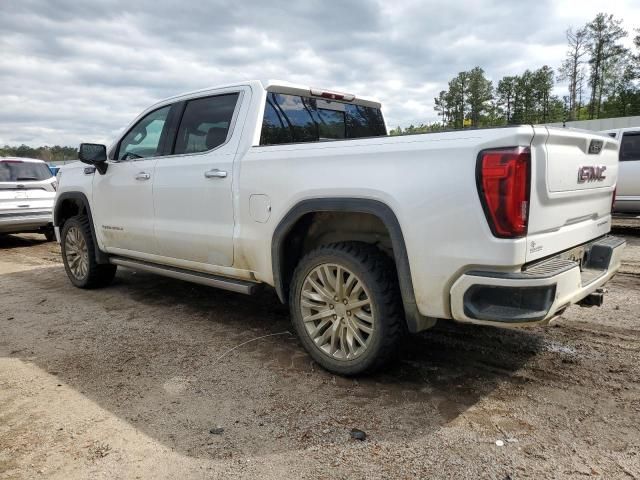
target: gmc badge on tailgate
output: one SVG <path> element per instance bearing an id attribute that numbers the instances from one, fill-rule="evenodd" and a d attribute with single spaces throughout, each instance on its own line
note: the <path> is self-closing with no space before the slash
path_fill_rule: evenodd
<path id="1" fill-rule="evenodd" d="M 606 169 L 606 166 L 581 166 L 578 170 L 578 183 L 581 183 L 597 181 L 603 181 L 606 177 L 604 173 Z"/>

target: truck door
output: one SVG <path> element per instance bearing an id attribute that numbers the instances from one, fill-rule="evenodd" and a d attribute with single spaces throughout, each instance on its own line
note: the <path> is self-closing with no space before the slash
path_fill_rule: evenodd
<path id="1" fill-rule="evenodd" d="M 119 143 L 104 175 L 95 172 L 93 179 L 92 211 L 97 235 L 108 252 L 137 256 L 136 253 L 151 254 L 155 253 L 153 226 L 154 219 L 152 186 L 156 162 L 163 152 L 163 144 L 167 135 L 169 114 L 172 108 L 170 105 L 155 110 L 147 114 L 132 127 Z"/>
<path id="2" fill-rule="evenodd" d="M 162 158 L 156 163 L 153 187 L 154 193 L 154 229 L 158 252 L 166 263 L 188 267 L 185 261 L 208 265 L 229 266 L 233 265 L 233 240 L 234 218 L 232 189 L 234 160 L 238 146 L 241 129 L 236 123 L 243 96 L 248 96 L 248 90 L 222 90 L 214 95 L 196 97 L 182 102 L 182 111 L 177 124 L 175 139 L 171 155 Z"/>

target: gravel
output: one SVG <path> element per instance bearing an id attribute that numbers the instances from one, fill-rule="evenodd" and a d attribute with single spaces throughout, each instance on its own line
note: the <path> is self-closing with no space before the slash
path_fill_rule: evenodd
<path id="1" fill-rule="evenodd" d="M 508 330 L 444 323 L 408 341 L 399 360 L 378 374 L 350 380 L 328 374 L 311 361 L 293 335 L 280 334 L 290 330 L 287 311 L 269 291 L 249 297 L 122 269 L 111 287 L 88 292 L 73 288 L 66 278 L 57 246 L 34 235 L 0 237 L 0 478 L 311 478 L 533 478 L 640 478 L 640 226 L 630 220 L 616 229 L 629 240 L 621 272 L 611 281 L 602 308 L 570 308 L 555 325 L 524 330 Z M 354 424 L 367 441 L 353 441 Z"/>

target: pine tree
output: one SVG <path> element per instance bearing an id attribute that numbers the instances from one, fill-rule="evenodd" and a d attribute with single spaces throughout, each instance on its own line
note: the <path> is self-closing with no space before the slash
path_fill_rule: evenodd
<path id="1" fill-rule="evenodd" d="M 624 54 L 626 50 L 617 41 L 626 36 L 626 32 L 621 26 L 621 20 L 617 20 L 610 14 L 599 13 L 586 27 L 588 32 L 589 42 L 588 46 L 590 70 L 589 83 L 591 90 L 589 113 L 589 118 L 600 118 L 600 113 L 604 91 L 606 87 L 607 71 L 612 61 L 617 57 Z"/>
<path id="2" fill-rule="evenodd" d="M 483 68 L 475 67 L 470 71 L 465 73 L 468 81 L 468 89 L 466 103 L 468 105 L 469 119 L 471 122 L 471 126 L 476 127 L 480 126 L 480 122 L 481 118 L 487 111 L 489 104 L 493 97 L 493 89 L 492 82 L 485 77 Z"/>
<path id="3" fill-rule="evenodd" d="M 569 80 L 569 120 L 573 120 L 577 119 L 577 113 L 579 109 L 580 103 L 578 99 L 578 90 L 582 88 L 580 84 L 584 79 L 583 66 L 584 62 L 583 58 L 587 53 L 588 32 L 586 28 L 581 28 L 574 32 L 570 27 L 566 32 L 568 47 L 566 57 L 559 70 L 559 80 Z"/>
<path id="4" fill-rule="evenodd" d="M 498 104 L 504 115 L 505 120 L 507 124 L 512 124 L 514 106 L 516 94 L 516 85 L 518 80 L 518 76 L 505 76 L 498 82 L 498 86 L 496 91 Z"/>

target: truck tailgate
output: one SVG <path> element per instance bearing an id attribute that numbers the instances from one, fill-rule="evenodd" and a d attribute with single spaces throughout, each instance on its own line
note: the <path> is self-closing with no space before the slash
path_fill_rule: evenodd
<path id="1" fill-rule="evenodd" d="M 618 174 L 618 143 L 610 137 L 593 132 L 571 129 L 537 126 L 531 147 L 532 155 L 531 190 L 528 226 L 526 260 L 528 262 L 542 258 L 586 242 L 605 234 L 610 230 L 612 198 Z"/>

